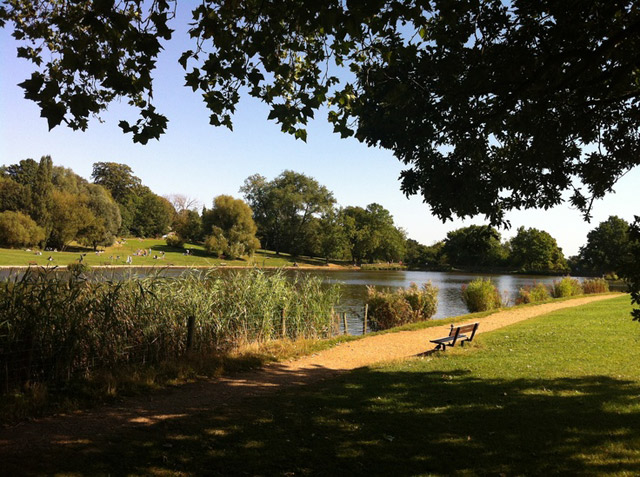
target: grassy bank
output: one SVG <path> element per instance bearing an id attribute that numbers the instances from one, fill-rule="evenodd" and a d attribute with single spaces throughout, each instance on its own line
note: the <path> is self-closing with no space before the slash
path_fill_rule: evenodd
<path id="1" fill-rule="evenodd" d="M 184 249 L 176 248 L 167 246 L 164 239 L 148 239 L 128 238 L 97 253 L 91 249 L 79 247 L 71 247 L 67 252 L 42 251 L 41 255 L 37 254 L 36 250 L 21 250 L 0 248 L 0 266 L 28 266 L 29 264 L 43 266 L 65 266 L 76 261 L 83 255 L 83 262 L 91 266 L 127 266 L 127 257 L 132 257 L 132 266 L 152 266 L 159 267 L 174 266 L 197 267 L 240 266 L 276 267 L 327 267 L 325 261 L 319 258 L 301 257 L 294 258 L 287 254 L 276 255 L 274 251 L 258 250 L 253 257 L 239 260 L 224 260 L 208 255 L 201 244 L 185 244 Z M 146 251 L 148 255 L 142 256 L 138 251 Z M 333 267 L 342 265 L 331 263 Z"/>
<path id="2" fill-rule="evenodd" d="M 183 475 L 214 472 L 219 474 L 304 475 L 501 475 L 636 475 L 640 470 L 640 335 L 638 324 L 630 321 L 628 297 L 623 297 L 560 311 L 479 336 L 472 346 L 421 359 L 410 360 L 392 365 L 362 369 L 325 383 L 254 400 L 240 408 L 218 409 L 213 413 L 186 415 L 154 427 L 131 431 L 89 459 L 79 455 L 49 469 L 171 475 Z"/>

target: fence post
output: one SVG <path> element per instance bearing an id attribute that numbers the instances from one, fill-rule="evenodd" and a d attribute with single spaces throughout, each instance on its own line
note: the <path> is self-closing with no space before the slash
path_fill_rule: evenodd
<path id="1" fill-rule="evenodd" d="M 187 351 L 191 350 L 193 345 L 193 341 L 195 325 L 195 318 L 194 316 L 190 316 L 188 317 L 187 328 L 187 338 L 186 347 Z"/>
<path id="2" fill-rule="evenodd" d="M 368 304 L 365 304 L 364 316 L 363 325 L 363 335 L 367 333 L 367 329 L 368 311 Z"/>
<path id="3" fill-rule="evenodd" d="M 282 333 L 282 338 L 286 338 L 286 311 L 283 307 L 282 314 L 282 319 L 281 323 Z"/>
<path id="4" fill-rule="evenodd" d="M 347 314 L 345 311 L 343 314 L 343 318 L 344 334 L 348 334 L 348 327 L 347 318 Z"/>

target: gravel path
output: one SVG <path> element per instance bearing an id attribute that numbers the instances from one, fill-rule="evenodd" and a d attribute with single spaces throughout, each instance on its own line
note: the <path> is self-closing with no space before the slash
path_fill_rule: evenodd
<path id="1" fill-rule="evenodd" d="M 221 405 L 232 405 L 252 396 L 263 395 L 285 387 L 310 384 L 346 371 L 376 363 L 410 358 L 431 349 L 429 340 L 448 335 L 449 324 L 415 331 L 407 331 L 378 335 L 340 345 L 328 350 L 292 361 L 270 365 L 262 369 L 227 378 L 214 379 L 176 387 L 166 392 L 141 398 L 127 399 L 118 405 L 31 421 L 0 430 L 0 474 L 7 475 L 5 471 L 12 469 L 36 456 L 43 460 L 61 450 L 77 449 L 86 452 L 108 441 L 117 432 L 120 436 L 127 427 L 137 428 L 212 410 Z M 483 333 L 557 310 L 613 298 L 617 295 L 583 297 L 562 302 L 502 311 L 481 319 L 478 333 Z"/>

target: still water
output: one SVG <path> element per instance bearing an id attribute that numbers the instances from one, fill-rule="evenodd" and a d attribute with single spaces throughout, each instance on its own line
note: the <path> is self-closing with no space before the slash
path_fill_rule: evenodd
<path id="1" fill-rule="evenodd" d="M 361 334 L 367 286 L 374 286 L 380 288 L 395 289 L 399 287 L 407 287 L 413 282 L 419 286 L 429 281 L 438 288 L 438 309 L 434 319 L 457 316 L 468 312 L 462 300 L 461 286 L 479 277 L 491 278 L 506 299 L 509 305 L 513 305 L 519 289 L 523 286 L 539 282 L 550 284 L 559 277 L 524 275 L 474 274 L 468 273 L 409 271 L 311 270 L 306 271 L 302 269 L 289 272 L 310 274 L 322 277 L 323 281 L 330 284 L 337 283 L 342 285 L 342 300 L 336 311 L 347 312 L 349 332 L 353 334 Z M 108 271 L 96 271 L 103 279 L 116 280 L 131 276 L 146 276 L 152 273 L 159 273 L 164 276 L 174 277 L 184 273 L 186 269 L 178 268 L 140 268 L 113 269 Z M 17 272 L 6 269 L 0 271 L 0 279 L 6 279 Z M 224 274 L 232 270 L 218 269 Z"/>
<path id="2" fill-rule="evenodd" d="M 297 273 L 311 273 L 322 277 L 326 283 L 339 283 L 343 285 L 342 297 L 340 309 L 347 312 L 349 330 L 352 335 L 361 332 L 367 286 L 374 286 L 378 288 L 387 288 L 392 290 L 401 287 L 408 287 L 411 283 L 415 283 L 419 286 L 424 283 L 430 282 L 438 288 L 438 309 L 434 319 L 457 316 L 468 313 L 463 301 L 461 291 L 462 285 L 480 277 L 491 278 L 503 295 L 508 301 L 508 305 L 513 305 L 521 287 L 539 282 L 550 284 L 559 277 L 524 275 L 499 275 L 444 272 L 404 271 L 322 271 L 315 270 L 307 272 L 303 271 Z"/>

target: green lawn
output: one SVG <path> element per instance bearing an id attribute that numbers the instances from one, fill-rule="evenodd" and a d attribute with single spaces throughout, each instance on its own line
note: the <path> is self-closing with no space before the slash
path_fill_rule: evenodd
<path id="1" fill-rule="evenodd" d="M 640 324 L 630 321 L 628 295 L 581 307 L 564 310 L 479 336 L 472 346 L 387 366 L 361 369 L 321 384 L 246 401 L 243 406 L 194 413 L 119 436 L 97 454 L 67 453 L 56 455 L 50 471 L 98 473 L 244 475 L 589 475 L 638 475 L 640 465 Z"/>
<path id="2" fill-rule="evenodd" d="M 34 251 L 0 248 L 0 266 L 26 266 L 30 264 L 36 264 L 40 266 L 63 266 L 78 261 L 81 254 L 86 254 L 82 260 L 91 266 L 118 265 L 126 265 L 127 256 L 132 256 L 132 266 L 200 266 L 205 267 L 226 266 L 245 266 L 280 267 L 293 266 L 295 262 L 300 266 L 321 266 L 325 264 L 323 260 L 306 258 L 294 258 L 287 254 L 282 254 L 278 257 L 274 252 L 263 250 L 257 251 L 253 258 L 240 260 L 225 260 L 216 258 L 206 253 L 202 245 L 196 244 L 186 244 L 184 249 L 168 247 L 163 239 L 148 239 L 128 238 L 123 242 L 107 248 L 103 253 L 97 254 L 91 249 L 78 247 L 74 247 L 64 252 L 55 252 L 43 251 L 41 256 Z M 151 253 L 146 256 L 133 255 L 140 251 L 151 249 Z M 189 255 L 184 253 L 188 249 Z M 50 256 L 53 260 L 49 261 Z"/>

